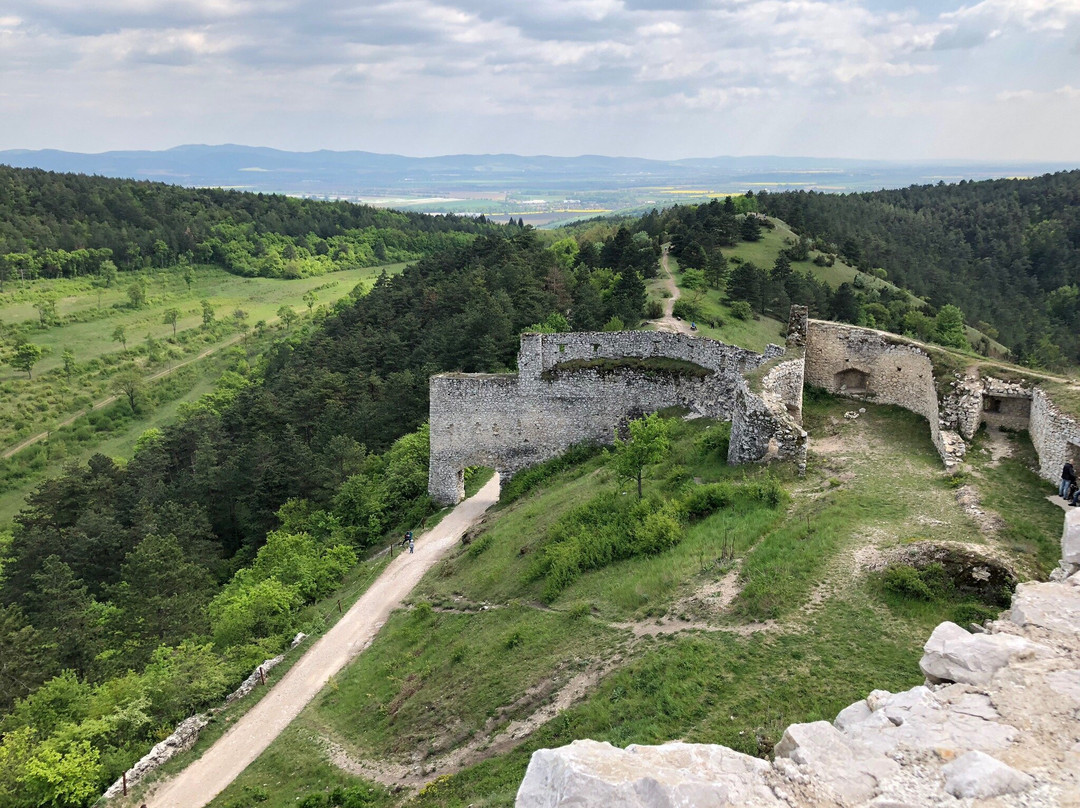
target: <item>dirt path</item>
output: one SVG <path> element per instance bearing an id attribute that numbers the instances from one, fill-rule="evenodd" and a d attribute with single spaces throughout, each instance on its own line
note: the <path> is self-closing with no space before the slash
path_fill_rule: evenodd
<path id="1" fill-rule="evenodd" d="M 51 432 L 70 424 L 83 415 L 109 405 L 118 399 L 120 395 L 112 395 L 95 403 L 89 408 L 78 412 L 55 425 L 52 430 L 40 433 L 25 440 L 13 447 L 3 452 L 2 458 L 6 459 L 36 443 L 47 438 Z M 237 342 L 244 337 L 245 333 L 240 333 L 217 345 L 208 348 L 196 356 L 183 361 L 173 366 L 146 377 L 144 382 L 152 382 L 162 378 L 192 363 L 203 359 L 212 354 Z"/>
<path id="2" fill-rule="evenodd" d="M 663 246 L 660 261 L 660 266 L 662 271 L 664 288 L 670 293 L 670 297 L 664 300 L 664 316 L 652 321 L 658 330 L 676 333 L 683 333 L 688 334 L 692 333 L 689 325 L 673 316 L 673 304 L 681 297 L 681 292 L 674 280 L 669 265 L 668 245 Z"/>
<path id="3" fill-rule="evenodd" d="M 496 474 L 477 494 L 460 504 L 433 529 L 418 538 L 415 554 L 403 553 L 389 565 L 379 578 L 326 635 L 316 642 L 264 698 L 195 761 L 173 779 L 158 786 L 144 803 L 150 808 L 201 808 L 228 786 L 280 734 L 327 682 L 355 656 L 370 644 L 393 609 L 397 608 L 429 569 L 458 541 L 463 533 L 499 498 L 499 479 Z"/>

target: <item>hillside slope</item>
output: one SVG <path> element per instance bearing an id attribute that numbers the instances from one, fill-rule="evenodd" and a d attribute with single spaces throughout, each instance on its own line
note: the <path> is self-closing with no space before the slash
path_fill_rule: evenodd
<path id="1" fill-rule="evenodd" d="M 821 397 L 806 403 L 812 455 L 807 478 L 780 480 L 780 501 L 757 498 L 777 484 L 765 469 L 728 469 L 717 456 L 724 428 L 706 421 L 671 422 L 673 448 L 667 460 L 651 468 L 644 486 L 651 513 L 664 512 L 718 482 L 727 493 L 718 507 L 682 516 L 679 537 L 668 549 L 610 556 L 607 525 L 634 511 L 634 489 L 615 480 L 606 454 L 574 462 L 564 471 L 541 469 L 519 483 L 464 546 L 425 578 L 408 609 L 393 616 L 370 649 L 308 707 L 288 731 L 214 805 L 331 805 L 323 795 L 331 788 L 353 788 L 375 805 L 510 806 L 531 751 L 587 736 L 621 745 L 674 739 L 721 743 L 751 754 L 767 754 L 787 723 L 828 718 L 873 688 L 904 689 L 922 681 L 916 664 L 928 630 L 943 618 L 967 622 L 995 614 L 1004 603 L 1001 592 L 962 589 L 963 570 L 975 560 L 1031 576 L 1055 563 L 1061 512 L 1043 498 L 1048 487 L 1026 468 L 1032 451 L 1023 437 L 996 433 L 980 438 L 971 454 L 974 470 L 961 489 L 945 478 L 921 420 L 906 412 L 871 406 L 855 419 L 843 417 L 850 403 Z M 578 558 L 568 569 L 557 560 Z"/>

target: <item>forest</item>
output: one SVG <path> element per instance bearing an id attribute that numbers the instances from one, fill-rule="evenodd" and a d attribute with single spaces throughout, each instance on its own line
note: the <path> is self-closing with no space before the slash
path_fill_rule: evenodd
<path id="1" fill-rule="evenodd" d="M 371 290 L 311 326 L 287 333 L 246 373 L 233 372 L 173 425 L 144 434 L 131 461 L 121 465 L 101 454 L 38 487 L 16 519 L 0 592 L 0 708 L 13 710 L 0 724 L 0 803 L 82 805 L 142 754 L 158 729 L 222 698 L 253 665 L 282 646 L 303 607 L 338 584 L 366 549 L 396 529 L 417 527 L 434 511 L 427 497 L 427 377 L 442 370 L 497 371 L 512 367 L 522 330 L 637 326 L 645 303 L 644 282 L 634 263 L 644 255 L 655 265 L 652 244 L 634 246 L 625 232 L 600 249 L 621 271 L 566 261 L 565 253 L 545 246 L 533 230 L 516 226 L 434 254 L 395 276 L 382 275 Z M 61 784 L 38 776 L 51 761 L 69 773 Z M 81 789 L 62 793 L 74 781 Z"/>
<path id="2" fill-rule="evenodd" d="M 325 202 L 210 188 L 191 189 L 165 184 L 12 168 L 0 165 L 0 292 L 8 279 L 71 277 L 100 274 L 105 261 L 121 271 L 170 266 L 179 262 L 211 264 L 242 276 L 300 278 L 345 268 L 412 260 L 434 250 L 464 243 L 470 235 L 495 229 L 487 220 L 392 211 L 344 202 Z"/>
<path id="3" fill-rule="evenodd" d="M 1055 367 L 1080 361 L 1080 171 L 1069 171 L 1028 179 L 1010 179 L 930 185 L 855 194 L 831 194 L 812 192 L 758 193 L 757 202 L 761 211 L 780 218 L 808 238 L 829 243 L 846 259 L 864 270 L 883 269 L 894 283 L 926 299 L 934 310 L 950 304 L 961 308 L 969 322 L 990 325 L 989 335 L 1009 345 L 1016 357 L 1034 366 Z"/>

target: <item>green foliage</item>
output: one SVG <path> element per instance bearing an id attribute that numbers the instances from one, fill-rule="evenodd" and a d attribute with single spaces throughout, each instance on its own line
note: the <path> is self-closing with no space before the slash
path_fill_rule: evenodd
<path id="1" fill-rule="evenodd" d="M 684 320 L 693 321 L 700 320 L 702 316 L 700 306 L 691 300 L 681 298 L 673 304 L 672 312 L 673 316 Z"/>
<path id="2" fill-rule="evenodd" d="M 701 434 L 695 443 L 695 447 L 702 456 L 709 457 L 714 457 L 726 462 L 729 448 L 731 426 L 730 422 L 720 422 Z"/>
<path id="3" fill-rule="evenodd" d="M 658 462 L 664 457 L 670 448 L 670 424 L 655 412 L 643 418 L 635 419 L 628 424 L 629 437 L 625 440 L 616 437 L 614 444 L 614 455 L 613 468 L 620 479 L 636 480 L 638 497 L 642 498 L 642 478 L 645 467 Z"/>
<path id="4" fill-rule="evenodd" d="M 736 300 L 731 303 L 730 310 L 733 317 L 742 320 L 746 320 L 752 317 L 753 313 L 750 303 L 743 300 Z"/>
<path id="5" fill-rule="evenodd" d="M 277 530 L 268 535 L 266 543 L 259 551 L 252 566 L 237 572 L 229 583 L 209 604 L 211 628 L 217 645 L 226 647 L 248 641 L 252 638 L 271 637 L 292 632 L 294 615 L 299 606 L 331 591 L 357 561 L 356 553 L 346 545 L 323 546 L 306 533 L 292 534 Z"/>
<path id="6" fill-rule="evenodd" d="M 542 322 L 528 326 L 523 330 L 528 333 L 557 333 L 566 332 L 571 330 L 570 326 L 565 316 L 558 312 L 553 312 Z"/>
<path id="7" fill-rule="evenodd" d="M 427 495 L 429 431 L 426 423 L 418 430 L 397 440 L 386 454 L 369 456 L 361 466 L 361 470 L 343 483 L 334 501 L 335 510 L 341 519 L 351 540 L 359 546 L 368 546 L 379 541 L 391 530 L 403 526 L 407 529 L 419 523 L 434 510 Z"/>
<path id="8" fill-rule="evenodd" d="M 592 444 L 575 444 L 558 456 L 520 471 L 501 487 L 500 496 L 500 504 L 509 504 L 523 497 L 557 475 L 580 465 L 603 451 L 602 447 Z"/>
<path id="9" fill-rule="evenodd" d="M 657 498 L 634 500 L 600 494 L 584 505 L 570 511 L 555 524 L 544 539 L 530 572 L 530 577 L 544 579 L 543 597 L 548 601 L 552 600 L 584 571 L 599 569 L 617 561 L 638 556 L 656 554 L 676 545 L 683 537 L 678 508 Z"/>
<path id="10" fill-rule="evenodd" d="M 23 343 L 16 348 L 13 356 L 9 360 L 9 364 L 18 370 L 26 371 L 28 378 L 32 378 L 32 368 L 41 359 L 44 354 L 44 350 L 39 346 L 29 343 Z"/>
<path id="11" fill-rule="evenodd" d="M 964 326 L 964 319 L 962 311 L 954 305 L 946 305 L 941 308 L 937 315 L 933 337 L 936 342 L 949 347 L 964 349 L 970 349 Z"/>

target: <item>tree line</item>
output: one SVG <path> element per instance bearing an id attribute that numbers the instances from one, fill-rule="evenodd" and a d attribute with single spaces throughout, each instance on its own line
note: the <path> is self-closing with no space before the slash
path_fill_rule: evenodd
<path id="1" fill-rule="evenodd" d="M 431 251 L 459 244 L 479 233 L 492 231 L 500 227 L 483 219 L 393 211 L 345 202 L 330 202 L 208 188 L 194 189 L 165 184 L 0 166 L 0 288 L 11 279 L 70 277 L 98 274 L 107 261 L 123 272 L 186 262 L 210 264 L 244 276 L 305 277 L 336 269 L 412 260 Z"/>
<path id="2" fill-rule="evenodd" d="M 861 269 L 883 268 L 891 280 L 927 300 L 934 312 L 948 304 L 959 307 L 976 326 L 1007 345 L 1016 357 L 1034 366 L 1053 367 L 1080 361 L 1080 171 L 1066 171 L 1029 179 L 1007 179 L 918 186 L 864 193 L 832 194 L 803 191 L 758 194 L 760 210 L 786 220 L 795 230 L 835 245 L 839 253 Z"/>

